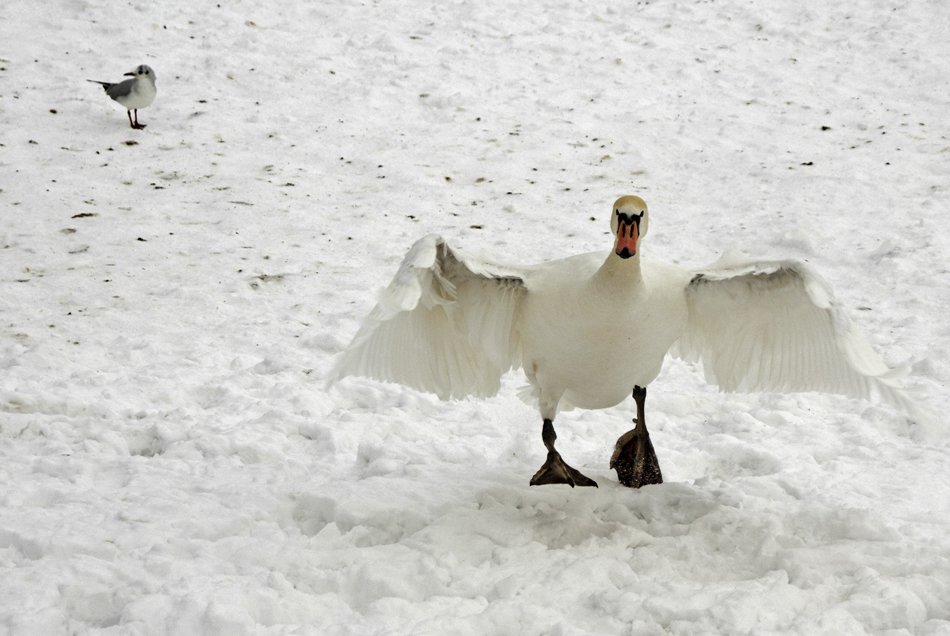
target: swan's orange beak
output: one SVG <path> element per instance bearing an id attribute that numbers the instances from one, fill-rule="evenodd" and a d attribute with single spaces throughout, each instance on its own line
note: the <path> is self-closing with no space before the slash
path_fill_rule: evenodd
<path id="1" fill-rule="evenodd" d="M 619 224 L 615 249 L 615 253 L 622 258 L 629 258 L 636 255 L 638 235 L 638 223 L 622 219 Z"/>

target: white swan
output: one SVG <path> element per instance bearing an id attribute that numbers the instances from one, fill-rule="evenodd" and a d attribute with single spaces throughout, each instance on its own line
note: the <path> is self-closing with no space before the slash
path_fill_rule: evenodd
<path id="1" fill-rule="evenodd" d="M 667 352 L 702 363 L 708 380 L 726 391 L 822 391 L 869 399 L 873 389 L 886 401 L 912 412 L 913 406 L 896 381 L 900 371 L 888 368 L 836 303 L 829 285 L 805 263 L 790 261 L 753 262 L 689 272 L 676 266 L 640 259 L 641 242 L 648 230 L 648 208 L 640 197 L 625 196 L 615 202 L 610 221 L 615 240 L 612 252 L 584 254 L 528 267 L 510 267 L 463 257 L 438 236 L 429 235 L 414 243 L 393 279 L 347 349 L 338 358 L 329 382 L 351 375 L 362 375 L 435 393 L 442 399 L 495 395 L 503 373 L 522 366 L 543 420 L 542 438 L 549 456 L 530 484 L 562 483 L 593 486 L 597 483 L 567 465 L 554 448 L 553 419 L 565 405 L 597 410 L 617 405 L 632 391 L 637 405 L 637 426 L 618 440 L 611 463 L 622 484 L 635 487 L 663 481 L 643 417 L 646 386 L 657 377 Z"/>

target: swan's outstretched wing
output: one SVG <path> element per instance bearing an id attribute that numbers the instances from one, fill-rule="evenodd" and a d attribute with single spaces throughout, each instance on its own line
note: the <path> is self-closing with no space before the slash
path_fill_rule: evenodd
<path id="1" fill-rule="evenodd" d="M 381 292 L 377 306 L 366 319 L 347 349 L 337 359 L 330 382 L 349 375 L 360 375 L 397 383 L 434 393 L 444 400 L 472 395 L 482 397 L 497 394 L 502 374 L 521 364 L 520 341 L 516 327 L 521 303 L 526 291 L 523 279 L 516 270 L 462 258 L 439 236 L 429 235 L 416 242 L 409 251 L 389 286 Z"/>
<path id="2" fill-rule="evenodd" d="M 701 360 L 708 380 L 726 391 L 822 391 L 869 399 L 873 389 L 886 401 L 912 414 L 916 409 L 897 381 L 905 370 L 889 368 L 853 324 L 835 300 L 830 286 L 809 266 L 800 262 L 782 261 L 755 263 L 696 272 L 687 288 L 689 319 L 687 331 L 674 346 L 674 354 L 692 361 Z"/>

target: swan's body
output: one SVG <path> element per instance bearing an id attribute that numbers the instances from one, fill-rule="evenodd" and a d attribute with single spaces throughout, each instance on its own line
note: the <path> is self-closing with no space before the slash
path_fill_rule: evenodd
<path id="1" fill-rule="evenodd" d="M 531 482 L 597 485 L 563 462 L 554 447 L 553 421 L 560 407 L 607 408 L 620 403 L 633 391 L 638 408 L 637 427 L 619 439 L 612 463 L 624 484 L 636 486 L 662 481 L 644 421 L 645 387 L 657 377 L 667 352 L 703 362 L 707 378 L 724 390 L 827 391 L 868 399 L 874 389 L 888 402 L 912 411 L 910 402 L 895 381 L 896 371 L 888 368 L 835 302 L 829 285 L 804 263 L 785 261 L 720 265 L 698 272 L 640 258 L 640 242 L 648 229 L 647 205 L 637 197 L 624 197 L 615 202 L 611 226 L 617 237 L 612 252 L 585 254 L 520 269 L 462 258 L 438 236 L 426 236 L 413 246 L 380 301 L 335 366 L 331 382 L 348 375 L 363 375 L 436 393 L 442 399 L 496 394 L 503 374 L 512 368 L 523 367 L 544 423 L 543 436 L 549 459 Z"/>
<path id="2" fill-rule="evenodd" d="M 521 321 L 522 364 L 529 381 L 537 389 L 542 417 L 553 420 L 560 400 L 580 408 L 599 409 L 613 407 L 628 397 L 633 386 L 646 386 L 658 376 L 666 354 L 685 328 L 688 320 L 688 308 L 683 289 L 690 279 L 685 270 L 657 262 L 645 261 L 632 268 L 620 257 L 610 258 L 607 253 L 593 253 L 568 258 L 541 266 L 525 275 L 526 294 L 522 304 Z M 550 343 L 571 343 L 570 347 L 552 347 Z"/>

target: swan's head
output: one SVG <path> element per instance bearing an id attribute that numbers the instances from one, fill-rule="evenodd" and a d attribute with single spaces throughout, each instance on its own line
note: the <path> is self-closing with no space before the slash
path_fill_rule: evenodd
<path id="1" fill-rule="evenodd" d="M 624 259 L 632 257 L 638 253 L 640 240 L 647 232 L 648 224 L 648 213 L 646 203 L 640 198 L 636 196 L 623 196 L 614 203 L 611 218 L 611 228 L 616 238 L 614 250 L 617 255 Z"/>

